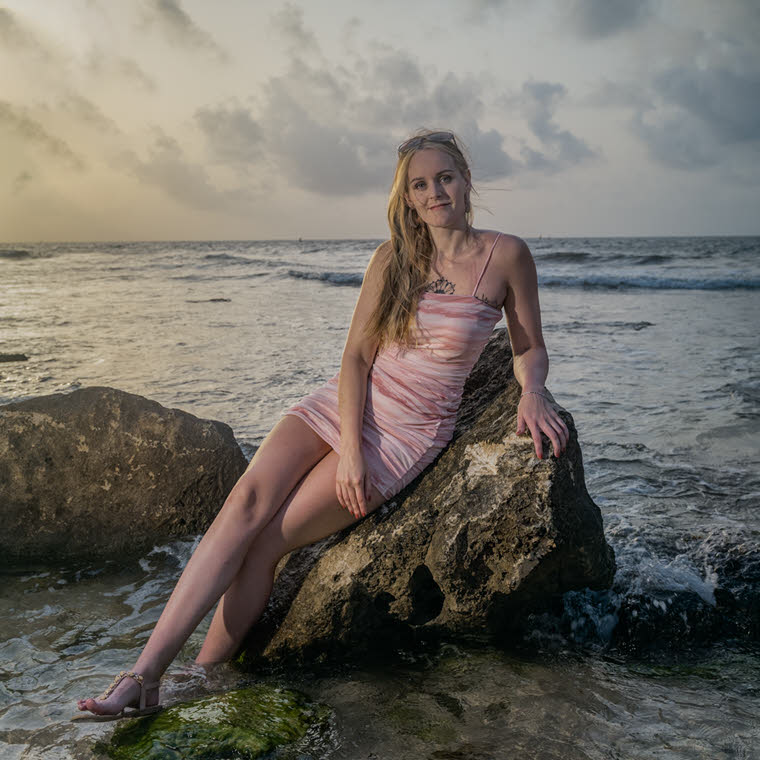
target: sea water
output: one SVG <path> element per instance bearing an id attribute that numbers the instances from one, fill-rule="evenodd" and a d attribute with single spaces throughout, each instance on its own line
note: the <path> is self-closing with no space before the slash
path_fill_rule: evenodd
<path id="1" fill-rule="evenodd" d="M 299 758 L 706 758 L 760 757 L 760 620 L 731 637 L 710 634 L 696 617 L 675 642 L 665 629 L 677 606 L 692 599 L 707 619 L 727 592 L 757 601 L 760 560 L 760 238 L 698 238 L 527 238 L 538 270 L 544 335 L 551 363 L 547 387 L 576 420 L 589 493 L 602 510 L 607 539 L 616 552 L 618 570 L 611 591 L 568 593 L 562 615 L 531 619 L 523 647 L 448 645 L 428 652 L 399 652 L 397 661 L 382 668 L 349 666 L 321 675 L 283 674 L 279 681 L 333 707 L 329 733 L 306 739 Z M 0 403 L 95 385 L 111 386 L 229 424 L 249 457 L 286 408 L 335 373 L 365 266 L 379 240 L 26 244 L 0 246 L 0 354 L 25 354 L 27 361 L 0 362 Z M 78 697 L 100 693 L 116 671 L 133 663 L 197 539 L 192 537 L 156 547 L 142 557 L 68 567 L 36 567 L 4 572 L 0 600 L 0 756 L 4 758 L 83 758 L 112 725 L 68 723 Z M 186 645 L 166 679 L 167 700 L 237 685 L 240 674 L 222 669 L 207 683 L 190 666 L 208 619 Z M 624 624 L 630 648 L 614 645 Z"/>

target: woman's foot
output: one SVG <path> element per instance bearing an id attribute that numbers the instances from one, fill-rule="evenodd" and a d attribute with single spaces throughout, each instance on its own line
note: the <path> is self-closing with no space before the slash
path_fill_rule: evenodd
<path id="1" fill-rule="evenodd" d="M 122 671 L 114 680 L 110 686 L 100 697 L 78 700 L 77 707 L 85 714 L 76 716 L 73 719 L 86 719 L 89 715 L 98 716 L 117 716 L 132 714 L 129 710 L 125 712 L 125 708 L 132 708 L 133 713 L 145 714 L 157 711 L 159 699 L 158 683 L 147 683 L 142 676 L 131 671 Z"/>

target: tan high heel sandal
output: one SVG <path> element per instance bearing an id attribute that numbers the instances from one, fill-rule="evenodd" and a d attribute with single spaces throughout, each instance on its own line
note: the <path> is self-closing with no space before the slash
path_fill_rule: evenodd
<path id="1" fill-rule="evenodd" d="M 163 709 L 160 704 L 148 707 L 146 703 L 147 692 L 158 688 L 159 682 L 145 684 L 143 676 L 132 671 L 121 671 L 114 679 L 104 693 L 96 699 L 102 701 L 107 699 L 125 678 L 131 678 L 141 687 L 136 707 L 134 702 L 129 705 L 125 705 L 119 713 L 111 714 L 99 714 L 84 710 L 70 719 L 74 721 L 110 721 L 128 718 L 134 718 L 155 713 Z"/>

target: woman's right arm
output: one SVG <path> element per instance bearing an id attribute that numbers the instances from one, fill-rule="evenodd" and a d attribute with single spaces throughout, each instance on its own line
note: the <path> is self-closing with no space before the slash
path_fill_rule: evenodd
<path id="1" fill-rule="evenodd" d="M 378 301 L 382 285 L 382 278 L 391 244 L 387 241 L 378 247 L 371 258 L 364 276 L 361 289 L 353 314 L 342 357 L 338 388 L 338 408 L 340 420 L 340 456 L 336 476 L 336 493 L 341 506 L 347 509 L 358 519 L 366 514 L 366 503 L 370 496 L 369 472 L 361 449 L 363 417 L 366 398 L 367 380 L 378 346 L 377 340 L 370 340 L 365 333 L 365 328 Z"/>

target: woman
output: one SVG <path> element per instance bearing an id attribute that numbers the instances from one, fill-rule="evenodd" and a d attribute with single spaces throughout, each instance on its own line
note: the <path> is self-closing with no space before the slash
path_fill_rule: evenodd
<path id="1" fill-rule="evenodd" d="M 531 432 L 537 457 L 542 458 L 541 432 L 549 437 L 556 457 L 565 449 L 569 432 L 543 392 L 549 363 L 542 336 L 535 267 L 528 247 L 519 237 L 471 228 L 471 174 L 456 137 L 450 132 L 421 131 L 399 146 L 397 167 L 388 208 L 391 239 L 377 248 L 368 265 L 348 333 L 339 374 L 287 411 L 262 443 L 185 568 L 149 640 L 131 671 L 120 673 L 103 696 L 79 701 L 80 719 L 106 720 L 158 710 L 158 680 L 207 611 L 220 601 L 196 662 L 205 666 L 231 658 L 267 603 L 277 562 L 288 552 L 338 531 L 376 509 L 422 471 L 451 439 L 464 381 L 505 309 L 514 358 L 514 375 L 522 387 L 516 433 Z"/>

